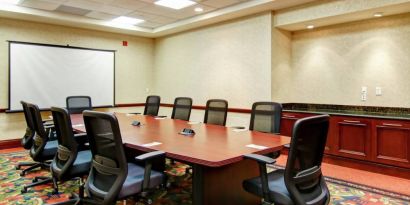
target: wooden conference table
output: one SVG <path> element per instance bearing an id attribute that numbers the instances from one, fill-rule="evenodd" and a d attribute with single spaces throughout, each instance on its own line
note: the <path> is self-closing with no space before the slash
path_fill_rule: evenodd
<path id="1" fill-rule="evenodd" d="M 290 138 L 288 137 L 252 131 L 240 131 L 222 126 L 199 123 L 195 124 L 186 121 L 169 119 L 170 118 L 161 119 L 150 116 L 138 115 L 133 115 L 122 113 L 116 113 L 119 122 L 122 137 L 125 147 L 144 152 L 159 150 L 166 151 L 166 157 L 192 165 L 193 169 L 193 205 L 227 205 L 256 204 L 260 203 L 260 199 L 246 192 L 242 188 L 242 180 L 260 175 L 257 163 L 254 161 L 242 159 L 244 154 L 256 153 L 264 154 L 280 150 L 286 144 L 290 143 Z M 76 130 L 85 132 L 83 118 L 81 114 L 73 114 L 71 117 L 73 126 Z M 184 128 L 188 128 L 192 129 L 197 133 L 193 136 L 186 136 L 179 134 Z M 131 123 L 135 120 L 142 122 L 142 126 L 132 126 Z M 264 147 L 249 147 L 251 144 Z"/>

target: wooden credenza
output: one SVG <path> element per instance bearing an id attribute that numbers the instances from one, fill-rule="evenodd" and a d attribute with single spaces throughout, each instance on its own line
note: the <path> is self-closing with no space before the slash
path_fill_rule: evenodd
<path id="1" fill-rule="evenodd" d="M 370 117 L 331 115 L 326 149 L 325 152 L 328 155 L 357 160 L 364 162 L 369 162 L 375 164 L 391 166 L 401 168 L 410 169 L 410 120 L 395 120 Z M 299 119 L 318 114 L 291 112 L 283 112 L 281 123 L 281 135 L 291 136 L 293 125 Z"/>

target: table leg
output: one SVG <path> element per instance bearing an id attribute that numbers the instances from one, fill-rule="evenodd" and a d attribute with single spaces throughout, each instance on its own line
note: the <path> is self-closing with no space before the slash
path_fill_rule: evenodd
<path id="1" fill-rule="evenodd" d="M 259 175 L 258 165 L 254 161 L 248 160 L 243 160 L 233 164 L 215 168 L 198 165 L 193 165 L 193 205 L 253 205 L 260 204 L 261 199 L 244 191 L 242 187 L 242 180 L 249 178 L 254 177 Z"/>

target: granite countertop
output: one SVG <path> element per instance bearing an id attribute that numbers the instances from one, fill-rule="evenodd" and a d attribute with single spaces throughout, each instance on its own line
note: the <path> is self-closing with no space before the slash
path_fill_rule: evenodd
<path id="1" fill-rule="evenodd" d="M 283 111 L 304 113 L 323 114 L 335 115 L 348 116 L 367 117 L 376 118 L 389 119 L 410 120 L 410 108 L 388 107 L 364 106 L 340 105 L 318 104 L 289 103 L 283 103 Z"/>

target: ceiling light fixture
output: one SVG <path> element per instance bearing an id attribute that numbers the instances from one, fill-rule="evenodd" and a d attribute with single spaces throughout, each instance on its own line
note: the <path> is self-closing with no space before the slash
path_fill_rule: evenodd
<path id="1" fill-rule="evenodd" d="M 114 24 L 129 25 L 134 25 L 144 22 L 144 20 L 130 17 L 122 16 L 116 18 L 111 20 L 110 22 Z"/>
<path id="2" fill-rule="evenodd" d="M 154 3 L 157 5 L 158 5 L 174 9 L 179 10 L 177 9 L 181 9 L 195 4 L 197 3 L 190 0 L 159 0 Z"/>
<path id="3" fill-rule="evenodd" d="M 22 1 L 20 0 L 0 0 L 0 4 L 12 4 L 16 5 L 20 3 Z"/>
<path id="4" fill-rule="evenodd" d="M 379 12 L 376 13 L 375 12 L 373 16 L 376 17 L 383 17 L 383 13 Z"/>
<path id="5" fill-rule="evenodd" d="M 313 25 L 309 25 L 305 27 L 308 29 L 314 29 L 316 27 Z"/>
<path id="6" fill-rule="evenodd" d="M 196 11 L 194 12 L 203 12 L 204 10 L 204 9 L 200 7 L 196 7 L 194 10 Z"/>

